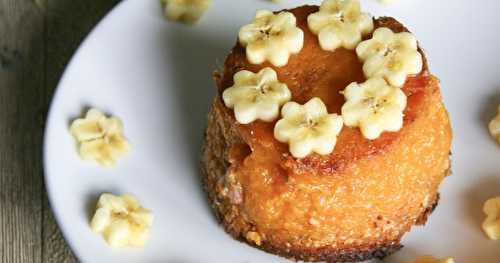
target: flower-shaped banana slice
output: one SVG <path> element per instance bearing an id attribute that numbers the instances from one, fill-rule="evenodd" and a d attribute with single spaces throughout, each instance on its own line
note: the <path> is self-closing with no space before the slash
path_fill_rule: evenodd
<path id="1" fill-rule="evenodd" d="M 321 5 L 319 11 L 308 16 L 308 24 L 309 28 L 314 34 L 318 35 L 320 45 L 323 50 L 332 51 L 340 47 L 348 49 L 354 49 L 358 43 L 360 43 L 363 35 L 370 33 L 374 27 L 371 15 L 361 12 L 360 4 L 358 0 L 324 0 Z"/>
<path id="2" fill-rule="evenodd" d="M 500 143 L 500 104 L 498 107 L 498 113 L 496 117 L 490 121 L 489 126 L 489 131 L 492 136 Z"/>
<path id="3" fill-rule="evenodd" d="M 394 33 L 388 28 L 383 27 L 375 30 L 372 38 L 362 42 L 357 46 L 356 51 L 359 58 L 364 62 L 363 71 L 367 78 L 376 77 L 383 77 L 393 86 L 401 88 L 404 84 L 408 75 L 418 73 L 422 70 L 423 62 L 421 54 L 419 53 L 416 38 L 410 33 L 406 32 L 398 33 Z"/>
<path id="4" fill-rule="evenodd" d="M 415 263 L 452 263 L 456 262 L 451 258 L 439 259 L 437 259 L 432 256 L 427 255 L 425 256 L 418 257 Z"/>
<path id="5" fill-rule="evenodd" d="M 341 110 L 345 125 L 352 127 L 360 127 L 362 133 L 365 138 L 372 140 L 378 138 L 383 131 L 397 131 L 402 128 L 403 122 L 403 110 L 405 109 L 407 99 L 405 94 L 398 88 L 388 85 L 384 79 L 380 78 L 372 78 L 361 84 L 352 83 L 346 87 L 343 93 L 346 101 Z"/>
<path id="6" fill-rule="evenodd" d="M 313 152 L 323 155 L 329 154 L 333 151 L 339 134 L 343 126 L 342 117 L 336 114 L 328 114 L 325 104 L 318 98 L 313 98 L 303 105 L 293 102 L 289 102 L 284 105 L 281 112 L 283 117 L 276 124 L 274 130 L 274 136 L 278 141 L 289 144 L 289 148 L 292 155 L 297 158 L 303 158 Z"/>
<path id="7" fill-rule="evenodd" d="M 378 0 L 380 3 L 385 4 L 390 4 L 396 2 L 396 0 Z"/>
<path id="8" fill-rule="evenodd" d="M 280 67 L 287 64 L 291 54 L 296 54 L 302 49 L 304 41 L 304 34 L 302 30 L 296 26 L 296 18 L 292 13 L 284 11 L 276 14 L 266 10 L 257 11 L 254 21 L 242 27 L 239 32 L 239 41 L 242 46 L 246 48 L 246 55 L 249 62 L 253 64 L 260 64 L 267 60 L 275 66 Z"/>
<path id="9" fill-rule="evenodd" d="M 176 21 L 180 21 L 189 24 L 193 24 L 197 22 L 208 9 L 211 4 L 211 0 L 161 0 L 164 6 L 164 11 L 165 15 L 169 20 Z"/>
<path id="10" fill-rule="evenodd" d="M 483 212 L 487 215 L 482 225 L 483 230 L 490 239 L 495 240 L 500 239 L 500 197 L 496 197 L 490 199 L 486 201 L 483 207 Z"/>
<path id="11" fill-rule="evenodd" d="M 261 70 L 257 73 L 245 70 L 240 71 L 234 75 L 234 85 L 223 92 L 223 100 L 226 106 L 233 109 L 237 121 L 242 124 L 247 124 L 259 119 L 266 122 L 270 122 L 276 119 L 279 115 L 279 110 L 282 105 L 291 99 L 291 93 L 286 84 L 279 82 L 276 73 L 273 69 L 268 67 Z"/>
<path id="12" fill-rule="evenodd" d="M 97 204 L 97 209 L 91 221 L 91 229 L 95 232 L 101 234 L 110 246 L 115 247 L 123 247 L 128 246 L 139 247 L 143 247 L 149 238 L 149 231 L 153 221 L 153 215 L 151 211 L 141 207 L 137 199 L 131 195 L 127 194 L 120 196 L 116 196 L 108 193 L 104 193 L 100 197 Z"/>
<path id="13" fill-rule="evenodd" d="M 101 111 L 91 108 L 83 119 L 77 119 L 71 124 L 70 131 L 71 133 L 79 143 L 79 153 L 81 158 L 85 160 L 94 160 L 99 164 L 106 167 L 114 166 L 117 160 L 129 151 L 130 147 L 128 142 L 123 135 L 123 126 L 121 121 L 116 118 L 107 118 Z"/>

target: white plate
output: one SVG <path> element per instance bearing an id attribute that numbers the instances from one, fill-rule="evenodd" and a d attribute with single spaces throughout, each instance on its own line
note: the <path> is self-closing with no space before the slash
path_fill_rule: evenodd
<path id="1" fill-rule="evenodd" d="M 307 1 L 287 0 L 278 5 L 261 0 L 217 0 L 198 26 L 192 27 L 167 22 L 163 19 L 159 0 L 128 0 L 118 5 L 92 32 L 73 58 L 61 80 L 52 104 L 47 124 L 45 143 L 45 178 L 51 204 L 62 232 L 78 258 L 84 262 L 280 262 L 284 260 L 232 240 L 215 222 L 201 189 L 198 170 L 201 144 L 210 102 L 215 90 L 210 74 L 223 63 L 225 56 L 235 42 L 239 26 L 250 20 L 257 8 L 278 9 L 302 4 Z M 499 0 L 470 1 L 444 0 L 402 0 L 393 5 L 385 6 L 366 0 L 363 6 L 374 14 L 394 16 L 406 24 L 417 36 L 427 53 L 432 71 L 441 78 L 444 99 L 451 116 L 455 138 L 453 144 L 453 175 L 445 180 L 441 188 L 441 201 L 426 227 L 416 227 L 404 239 L 405 248 L 390 258 L 386 262 L 411 262 L 417 254 L 431 254 L 442 257 L 452 255 L 460 262 L 500 262 L 500 244 L 487 240 L 481 231 L 482 205 L 487 198 L 500 194 L 499 148 L 488 135 L 485 122 L 495 114 L 495 104 L 500 103 L 500 22 L 498 18 Z M 111 250 L 101 238 L 90 231 L 88 223 L 98 195 L 103 191 L 117 193 L 130 192 L 137 196 L 144 206 L 153 209 L 156 217 L 150 242 L 144 250 L 133 249 Z M 78 158 L 74 141 L 68 131 L 68 124 L 89 106 L 96 107 L 123 119 L 126 135 L 133 144 L 133 152 L 121 161 L 116 170 L 105 170 Z"/>

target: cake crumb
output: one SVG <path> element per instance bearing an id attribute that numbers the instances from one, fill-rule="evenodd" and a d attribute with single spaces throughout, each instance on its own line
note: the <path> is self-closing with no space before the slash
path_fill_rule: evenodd
<path id="1" fill-rule="evenodd" d="M 251 231 L 246 233 L 246 239 L 253 242 L 258 246 L 260 246 L 262 244 L 262 240 L 260 235 L 257 232 Z"/>

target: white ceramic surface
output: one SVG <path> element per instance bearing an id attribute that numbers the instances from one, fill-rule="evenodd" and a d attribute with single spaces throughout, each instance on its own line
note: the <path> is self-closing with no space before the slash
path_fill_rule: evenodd
<path id="1" fill-rule="evenodd" d="M 310 1 L 284 0 L 278 5 L 261 0 L 217 0 L 198 26 L 192 27 L 167 22 L 163 19 L 159 0 L 129 0 L 121 3 L 93 30 L 73 58 L 61 80 L 52 104 L 47 124 L 45 143 L 45 178 L 51 204 L 59 225 L 76 256 L 83 262 L 165 262 L 178 263 L 201 262 L 280 262 L 286 261 L 233 240 L 216 224 L 201 189 L 198 170 L 201 143 L 210 102 L 215 90 L 211 77 L 212 72 L 223 64 L 223 59 L 235 41 L 239 26 L 250 20 L 257 8 L 277 9 L 298 5 Z M 418 254 L 432 254 L 440 257 L 453 255 L 459 263 L 486 262 L 500 262 L 500 244 L 486 239 L 480 228 L 483 201 L 500 193 L 500 149 L 488 135 L 485 123 L 495 114 L 496 104 L 500 103 L 500 21 L 498 17 L 500 1 L 494 0 L 401 0 L 392 5 L 382 6 L 371 0 L 363 0 L 364 8 L 376 15 L 391 15 L 404 22 L 416 35 L 427 52 L 432 72 L 441 78 L 443 96 L 451 117 L 454 131 L 453 154 L 453 175 L 445 180 L 441 188 L 441 201 L 426 227 L 416 227 L 404 239 L 405 248 L 385 262 L 411 262 Z M 133 249 L 111 250 L 101 238 L 90 231 L 88 224 L 97 196 L 103 191 L 117 193 L 130 192 L 137 196 L 145 206 L 153 210 L 156 217 L 150 242 L 144 250 Z M 113 170 L 104 170 L 90 162 L 81 161 L 77 155 L 74 141 L 68 132 L 68 124 L 89 106 L 97 107 L 124 120 L 126 134 L 133 146 L 133 151 Z"/>

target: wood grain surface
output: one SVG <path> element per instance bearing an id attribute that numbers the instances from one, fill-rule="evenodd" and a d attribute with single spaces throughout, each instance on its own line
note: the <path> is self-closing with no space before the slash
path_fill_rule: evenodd
<path id="1" fill-rule="evenodd" d="M 58 229 L 48 203 L 43 183 L 42 150 L 43 131 L 47 112 L 54 90 L 66 65 L 80 43 L 100 19 L 119 1 L 112 0 L 0 0 L 0 262 L 76 262 L 77 260 L 72 254 Z"/>

